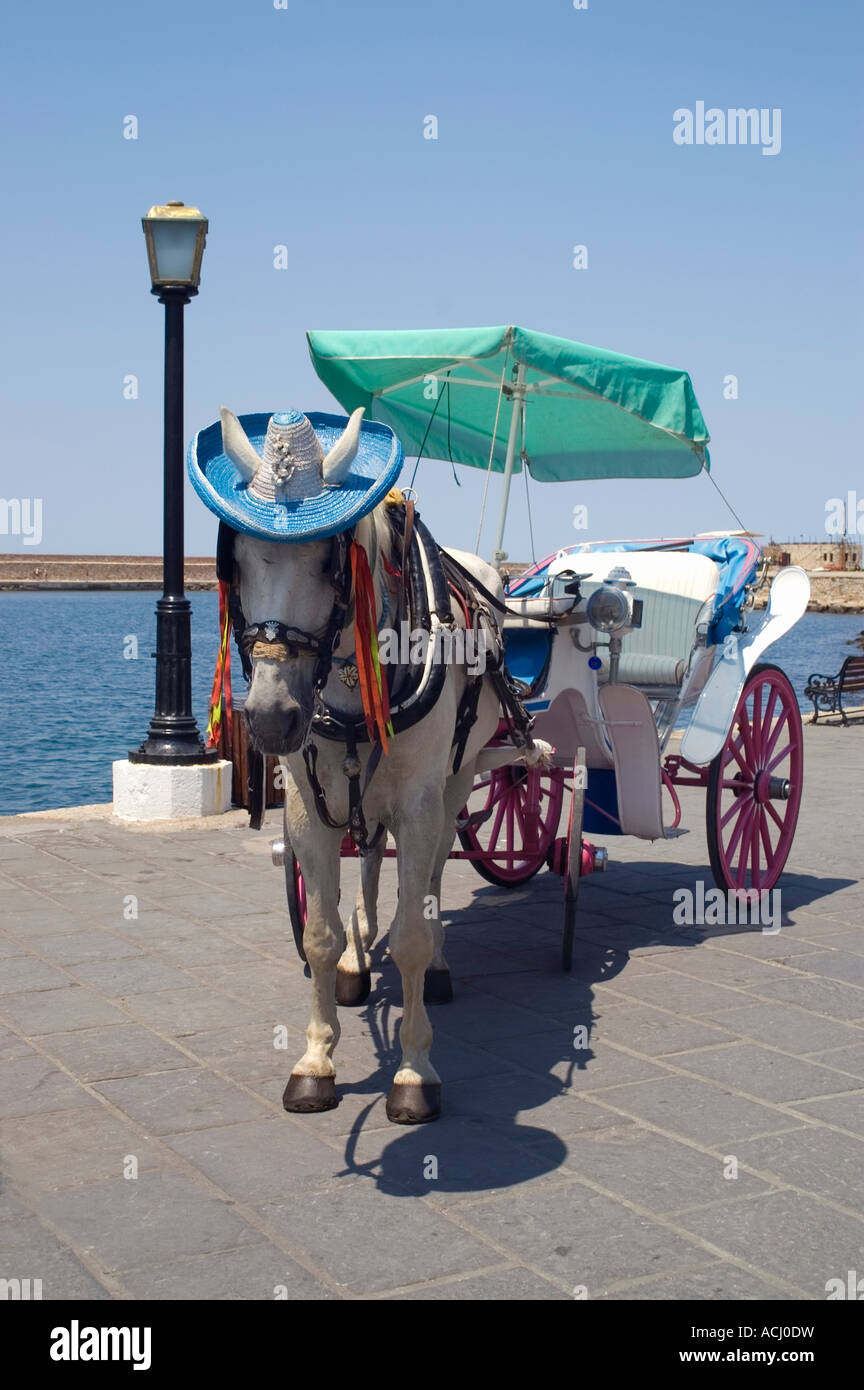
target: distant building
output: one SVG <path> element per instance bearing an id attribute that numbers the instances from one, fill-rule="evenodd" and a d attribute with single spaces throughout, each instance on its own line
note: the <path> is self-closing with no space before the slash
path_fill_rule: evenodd
<path id="1" fill-rule="evenodd" d="M 793 542 L 771 542 L 763 547 L 763 556 L 774 566 L 798 565 L 806 570 L 860 571 L 862 567 L 862 543 L 841 537 L 827 536 L 821 539 Z"/>

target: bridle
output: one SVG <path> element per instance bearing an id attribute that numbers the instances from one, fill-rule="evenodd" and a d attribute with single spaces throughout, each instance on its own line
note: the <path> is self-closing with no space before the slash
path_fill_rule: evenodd
<path id="1" fill-rule="evenodd" d="M 329 571 L 329 577 L 334 596 L 330 614 L 324 626 L 315 633 L 288 625 L 279 620 L 265 620 L 241 627 L 238 641 L 245 670 L 248 664 L 250 672 L 253 659 L 271 659 L 283 661 L 300 656 L 314 659 L 313 690 L 317 698 L 329 679 L 335 652 L 341 639 L 351 598 L 352 581 L 349 557 L 353 532 L 344 532 L 332 537 Z"/>
<path id="2" fill-rule="evenodd" d="M 361 856 L 371 852 L 385 830 L 382 824 L 369 836 L 363 811 L 363 797 L 382 755 L 382 743 L 374 739 L 362 786 L 358 743 L 372 737 L 364 718 L 341 717 L 324 705 L 322 692 L 330 676 L 352 604 L 353 581 L 351 561 L 352 531 L 339 533 L 331 539 L 329 578 L 334 600 L 326 624 L 316 631 L 308 631 L 272 618 L 247 625 L 242 610 L 233 553 L 235 532 L 220 522 L 217 550 L 217 576 L 229 586 L 230 614 L 246 679 L 251 680 L 254 659 L 282 662 L 301 657 L 314 660 L 313 687 L 316 710 L 301 753 L 319 817 L 331 829 L 348 829 Z M 438 547 L 411 507 L 406 508 L 398 532 L 402 542 L 401 568 L 394 571 L 383 556 L 385 570 L 398 575 L 397 617 L 403 601 L 414 623 L 432 631 L 432 608 L 437 626 L 453 628 L 450 594 L 456 592 L 473 626 L 483 619 L 494 626 L 492 612 L 505 606 L 454 559 Z M 417 684 L 391 702 L 391 721 L 396 733 L 413 726 L 434 706 L 441 692 L 447 669 L 443 662 L 432 662 Z M 328 810 L 325 791 L 317 774 L 316 738 L 341 741 L 347 752 L 341 768 L 348 781 L 348 821 L 336 821 Z M 503 644 L 499 640 L 494 661 L 486 669 L 496 689 L 511 737 L 518 746 L 530 746 L 531 717 L 522 705 L 520 694 L 503 665 Z M 459 705 L 454 736 L 454 770 L 458 770 L 477 711 L 483 674 L 468 680 Z M 264 757 L 250 752 L 250 826 L 260 829 L 264 812 Z M 382 622 L 387 608 L 386 593 L 382 593 Z"/>
<path id="3" fill-rule="evenodd" d="M 273 618 L 250 624 L 245 623 L 235 580 L 233 550 L 234 532 L 221 522 L 217 550 L 217 575 L 230 584 L 231 617 L 246 679 L 251 679 L 254 659 L 270 659 L 283 662 L 300 656 L 314 659 L 313 690 L 316 704 L 320 704 L 322 691 L 329 678 L 352 600 L 353 579 L 350 559 L 353 530 L 336 534 L 331 541 L 329 577 L 334 596 L 329 617 L 323 628 L 313 632 L 292 626 Z M 363 812 L 360 769 L 354 732 L 349 730 L 343 771 L 348 780 L 349 817 L 345 823 L 335 821 L 328 811 L 325 793 L 316 772 L 317 750 L 313 741 L 307 737 L 302 752 L 318 815 L 323 823 L 334 829 L 348 828 L 361 854 L 365 855 L 375 847 L 384 831 L 381 824 L 370 840 Z M 266 794 L 263 783 L 264 758 L 258 754 L 250 763 L 250 826 L 260 830 L 265 807 Z M 376 745 L 366 772 L 367 787 L 380 755 L 380 745 Z"/>

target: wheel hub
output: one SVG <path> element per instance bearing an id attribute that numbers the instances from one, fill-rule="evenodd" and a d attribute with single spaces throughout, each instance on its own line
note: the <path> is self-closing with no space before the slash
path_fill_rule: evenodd
<path id="1" fill-rule="evenodd" d="M 788 800 L 790 795 L 790 783 L 788 779 L 771 776 L 766 770 L 762 770 L 757 775 L 754 785 L 755 798 L 758 803 L 763 804 L 771 800 Z"/>

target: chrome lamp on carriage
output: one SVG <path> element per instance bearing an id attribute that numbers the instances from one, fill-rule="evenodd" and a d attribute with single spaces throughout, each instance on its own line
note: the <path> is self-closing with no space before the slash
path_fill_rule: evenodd
<path id="1" fill-rule="evenodd" d="M 676 786 L 705 786 L 709 858 L 714 879 L 722 891 L 764 892 L 775 886 L 790 851 L 803 787 L 802 727 L 795 693 L 782 670 L 761 660 L 767 648 L 792 627 L 806 609 L 810 586 L 805 571 L 791 566 L 775 576 L 762 620 L 751 614 L 761 552 L 750 533 L 727 532 L 644 541 L 618 540 L 567 545 L 531 568 L 509 585 L 504 631 L 507 664 L 535 721 L 534 733 L 556 749 L 550 765 L 542 769 L 510 764 L 480 776 L 459 823 L 460 851 L 490 883 L 516 887 L 546 866 L 564 877 L 563 967 L 570 969 L 579 878 L 604 866 L 607 858 L 585 835 L 628 835 L 652 841 L 675 833 L 681 816 Z M 525 467 L 538 482 L 636 478 L 685 478 L 709 470 L 708 433 L 688 375 L 682 371 L 516 327 L 487 329 L 308 333 L 309 349 L 318 375 L 347 412 L 364 405 L 367 418 L 391 425 L 409 454 L 437 458 L 503 475 L 494 559 L 500 563 L 512 476 Z M 302 874 L 288 847 L 285 866 L 292 926 L 301 955 L 304 908 Z M 672 735 L 685 724 L 678 752 L 669 751 Z M 671 799 L 671 823 L 664 823 L 663 789 Z"/>

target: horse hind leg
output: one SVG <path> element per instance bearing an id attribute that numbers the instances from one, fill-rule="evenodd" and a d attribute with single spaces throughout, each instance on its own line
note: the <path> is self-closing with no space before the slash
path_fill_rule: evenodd
<path id="1" fill-rule="evenodd" d="M 386 842 L 386 835 L 382 834 L 380 841 L 372 851 L 361 859 L 361 882 L 351 920 L 346 930 L 346 947 L 339 961 L 336 974 L 336 1003 L 343 1006 L 358 1007 L 368 1000 L 371 989 L 371 962 L 370 951 L 378 933 L 377 902 L 381 866 Z"/>
<path id="2" fill-rule="evenodd" d="M 451 973 L 444 954 L 445 931 L 441 917 L 441 892 L 443 873 L 456 836 L 456 817 L 467 803 L 474 780 L 474 769 L 473 765 L 463 768 L 448 780 L 444 798 L 444 826 L 430 882 L 427 902 L 431 913 L 430 922 L 433 939 L 433 955 L 424 980 L 424 1003 L 437 1005 L 451 1002 L 453 998 Z"/>
<path id="3" fill-rule="evenodd" d="M 434 951 L 432 926 L 423 909 L 435 864 L 435 856 L 443 829 L 443 808 L 440 800 L 434 809 L 427 803 L 422 814 L 401 820 L 398 830 L 399 903 L 390 931 L 390 953 L 401 974 L 403 991 L 403 1014 L 400 1033 L 402 1058 L 385 1106 L 387 1115 L 393 1123 L 416 1124 L 437 1119 L 440 1113 L 441 1081 L 429 1057 L 433 1036 L 423 999 L 425 975 Z"/>

